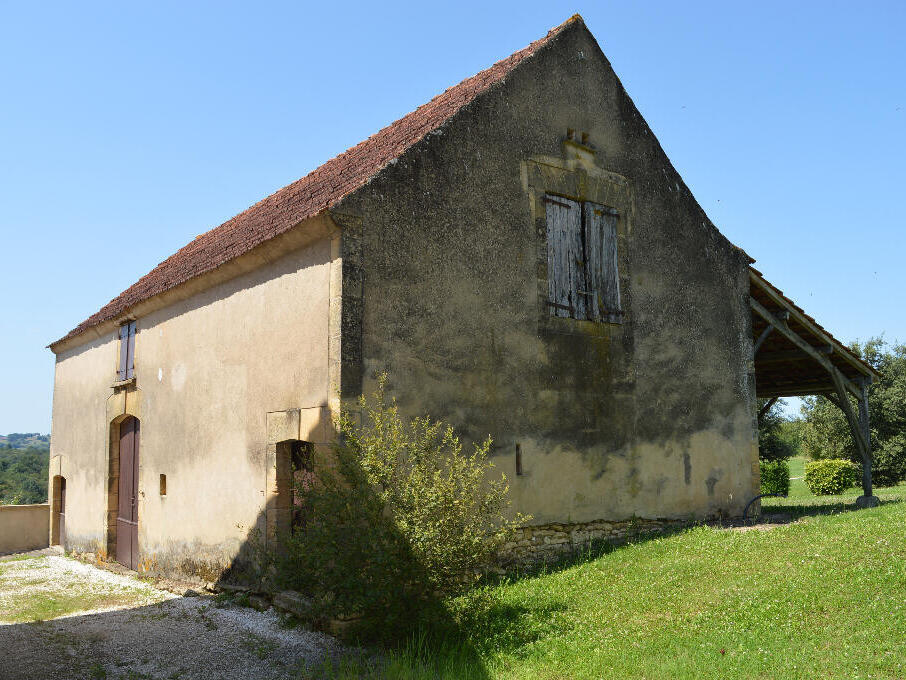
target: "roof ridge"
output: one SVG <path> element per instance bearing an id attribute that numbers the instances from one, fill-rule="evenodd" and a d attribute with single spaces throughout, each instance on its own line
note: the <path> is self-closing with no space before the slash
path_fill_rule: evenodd
<path id="1" fill-rule="evenodd" d="M 297 224 L 337 204 L 350 194 L 366 185 L 389 164 L 446 122 L 476 98 L 504 80 L 510 72 L 573 23 L 585 24 L 580 14 L 575 14 L 542 37 L 481 71 L 448 88 L 414 110 L 325 162 L 301 178 L 279 189 L 223 223 L 197 236 L 64 336 L 51 344 L 51 348 L 93 327 L 121 316 L 138 303 L 165 292 L 216 268 L 290 229 Z"/>

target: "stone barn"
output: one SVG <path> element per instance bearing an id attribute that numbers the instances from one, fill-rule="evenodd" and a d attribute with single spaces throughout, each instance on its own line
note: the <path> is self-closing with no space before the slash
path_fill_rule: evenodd
<path id="1" fill-rule="evenodd" d="M 416 110 L 185 246 L 50 347 L 56 356 L 51 462 L 51 541 L 120 561 L 131 568 L 214 578 L 235 561 L 252 534 L 271 541 L 293 522 L 292 466 L 318 465 L 333 437 L 332 418 L 343 402 L 371 390 L 383 370 L 404 412 L 449 420 L 470 441 L 493 437 L 495 462 L 509 477 L 515 509 L 552 528 L 555 542 L 621 531 L 629 518 L 638 526 L 716 516 L 738 516 L 759 491 L 756 397 L 837 393 L 860 433 L 869 415 L 854 412 L 846 394 L 862 395 L 874 373 L 753 269 L 751 259 L 718 232 L 672 165 L 578 15 L 525 48 L 447 90 Z"/>

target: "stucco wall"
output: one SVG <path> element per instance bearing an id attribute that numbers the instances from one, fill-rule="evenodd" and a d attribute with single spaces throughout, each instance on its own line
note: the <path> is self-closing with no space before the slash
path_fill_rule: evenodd
<path id="1" fill-rule="evenodd" d="M 392 389 L 405 410 L 451 420 L 470 440 L 493 436 L 497 466 L 508 474 L 517 509 L 533 515 L 537 523 L 649 517 L 683 517 L 740 512 L 757 487 L 750 334 L 745 256 L 716 231 L 670 163 L 584 26 L 575 24 L 517 69 L 496 89 L 478 99 L 332 212 L 344 231 L 344 290 L 358 291 L 358 300 L 344 296 L 343 395 L 371 390 L 376 371 L 390 371 Z M 620 262 L 624 323 L 602 324 L 550 318 L 546 304 L 546 251 L 543 209 L 538 204 L 545 191 L 616 207 L 620 212 Z M 587 135 L 595 154 L 565 143 L 568 128 Z M 514 476 L 516 444 L 521 448 L 525 476 Z"/>
<path id="2" fill-rule="evenodd" d="M 35 504 L 33 505 L 8 505 L 0 506 L 0 555 L 11 553 L 38 549 L 47 547 L 49 540 L 49 504 Z"/>
<path id="3" fill-rule="evenodd" d="M 329 398 L 329 312 L 331 259 L 337 254 L 328 237 L 287 253 L 269 251 L 269 264 L 137 318 L 135 384 L 114 388 L 119 343 L 113 333 L 57 354 L 50 478 L 57 474 L 66 478 L 67 545 L 79 551 L 107 551 L 109 440 L 117 436 L 115 420 L 128 413 L 141 421 L 139 468 L 139 543 L 143 568 L 194 573 L 213 577 L 237 555 L 251 534 L 262 528 L 274 462 L 267 438 L 268 413 L 301 408 L 318 415 L 307 434 L 322 441 L 330 435 L 324 426 Z M 166 495 L 160 495 L 160 474 L 167 475 Z"/>

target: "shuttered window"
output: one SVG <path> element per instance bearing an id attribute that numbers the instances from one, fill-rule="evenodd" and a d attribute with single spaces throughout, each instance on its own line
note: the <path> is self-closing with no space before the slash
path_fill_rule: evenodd
<path id="1" fill-rule="evenodd" d="M 579 282 L 584 278 L 582 260 L 582 237 L 581 233 L 582 211 L 580 203 L 564 198 L 549 196 L 545 197 L 547 224 L 549 303 L 553 315 L 563 317 L 584 318 L 584 300 L 577 295 L 577 291 L 585 286 Z"/>
<path id="2" fill-rule="evenodd" d="M 119 331 L 120 352 L 119 355 L 119 367 L 117 373 L 117 379 L 121 381 L 131 379 L 134 375 L 134 364 L 135 342 L 136 325 L 135 321 L 130 321 L 120 326 Z"/>
<path id="3" fill-rule="evenodd" d="M 586 273 L 588 290 L 591 294 L 588 298 L 588 318 L 595 320 L 619 320 L 610 317 L 621 315 L 617 252 L 617 214 L 615 210 L 586 201 L 583 207 L 586 260 L 588 264 Z"/>
<path id="4" fill-rule="evenodd" d="M 598 321 L 619 321 L 621 316 L 617 251 L 617 211 L 591 202 L 579 202 L 549 194 L 545 198 L 547 227 L 549 307 L 553 316 Z"/>

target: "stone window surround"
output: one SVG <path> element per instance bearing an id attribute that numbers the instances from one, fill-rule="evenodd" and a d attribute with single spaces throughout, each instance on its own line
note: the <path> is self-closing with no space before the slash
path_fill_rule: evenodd
<path id="1" fill-rule="evenodd" d="M 600 168 L 596 163 L 596 152 L 592 148 L 567 139 L 562 142 L 563 157 L 535 156 L 522 163 L 523 187 L 529 198 L 532 223 L 535 227 L 538 315 L 539 331 L 582 335 L 594 327 L 619 326 L 628 322 L 631 312 L 631 291 L 629 287 L 630 272 L 628 252 L 634 208 L 631 184 L 627 178 Z M 575 201 L 596 203 L 616 210 L 618 214 L 617 227 L 617 248 L 620 294 L 624 314 L 621 321 L 591 321 L 552 316 L 546 303 L 548 299 L 548 252 L 545 195 L 561 196 Z"/>

